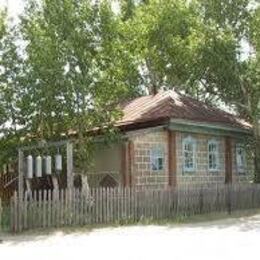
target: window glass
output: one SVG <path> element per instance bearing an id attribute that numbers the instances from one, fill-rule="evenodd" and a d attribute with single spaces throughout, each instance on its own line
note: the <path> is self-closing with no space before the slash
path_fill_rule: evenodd
<path id="1" fill-rule="evenodd" d="M 164 166 L 164 151 L 163 147 L 153 147 L 151 151 L 151 169 L 154 171 L 163 170 Z"/>
<path id="2" fill-rule="evenodd" d="M 187 171 L 194 171 L 195 169 L 195 140 L 193 139 L 194 138 L 188 137 L 183 140 L 183 145 L 184 163 L 184 170 Z"/>
<path id="3" fill-rule="evenodd" d="M 239 173 L 243 173 L 245 172 L 246 164 L 246 153 L 244 147 L 241 146 L 243 145 L 237 145 L 236 150 L 236 161 L 238 172 Z"/>
<path id="4" fill-rule="evenodd" d="M 219 150 L 218 143 L 215 141 L 209 141 L 208 146 L 208 156 L 209 170 L 218 170 L 219 166 Z"/>

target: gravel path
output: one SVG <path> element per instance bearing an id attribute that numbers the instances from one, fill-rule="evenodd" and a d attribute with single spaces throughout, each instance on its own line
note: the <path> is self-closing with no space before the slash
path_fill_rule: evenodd
<path id="1" fill-rule="evenodd" d="M 3 241 L 0 245 L 0 259 L 17 259 L 36 260 L 68 259 L 73 260 L 77 258 L 86 259 L 125 260 L 129 259 L 134 260 L 170 259 L 179 260 L 185 259 L 200 260 L 205 260 L 256 259 L 260 258 L 259 244 L 260 240 L 260 215 L 257 215 L 248 217 L 236 219 L 229 219 L 211 222 L 163 226 L 138 226 L 96 229 L 91 231 L 81 230 L 77 232 L 70 233 L 56 232 L 50 235 L 21 235 L 13 237 L 0 237 Z"/>

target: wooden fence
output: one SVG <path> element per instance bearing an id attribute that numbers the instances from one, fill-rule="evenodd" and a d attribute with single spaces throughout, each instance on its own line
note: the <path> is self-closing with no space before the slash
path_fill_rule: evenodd
<path id="1" fill-rule="evenodd" d="M 92 189 L 85 191 L 79 189 L 54 191 L 46 190 L 29 193 L 25 193 L 24 198 L 18 198 L 16 192 L 11 201 L 10 208 L 10 214 L 11 218 L 10 225 L 11 230 L 15 232 L 32 229 L 68 226 L 88 225 L 137 222 L 141 220 L 149 220 L 172 219 L 185 215 L 190 215 L 203 214 L 213 212 L 230 212 L 237 210 L 260 208 L 260 185 L 252 184 L 242 184 L 238 185 L 222 185 L 209 188 L 201 187 L 193 187 L 189 186 L 177 189 L 155 190 L 142 190 L 134 188 L 122 188 L 108 189 L 102 188 Z"/>

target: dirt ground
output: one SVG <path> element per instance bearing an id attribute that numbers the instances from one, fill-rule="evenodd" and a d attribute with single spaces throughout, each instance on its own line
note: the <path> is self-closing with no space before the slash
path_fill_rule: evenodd
<path id="1" fill-rule="evenodd" d="M 86 259 L 111 259 L 115 260 L 136 259 L 140 260 L 167 259 L 181 260 L 184 259 L 200 260 L 253 259 L 260 259 L 259 243 L 260 241 L 260 214 L 232 219 L 233 218 L 190 224 L 184 224 L 133 226 L 95 229 L 91 231 L 83 228 L 77 231 L 58 231 L 48 234 L 26 234 L 15 236 L 0 235 L 1 242 L 0 247 L 0 259 L 17 259 L 36 260 L 68 259 L 72 260 L 80 257 Z"/>

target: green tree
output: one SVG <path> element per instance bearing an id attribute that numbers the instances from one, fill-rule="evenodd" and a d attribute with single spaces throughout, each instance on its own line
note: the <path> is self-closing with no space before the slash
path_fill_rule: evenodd
<path id="1" fill-rule="evenodd" d="M 255 161 L 256 180 L 260 182 L 260 154 L 259 131 L 259 110 L 260 104 L 259 65 L 259 24 L 260 12 L 249 7 L 252 1 L 248 0 L 226 1 L 208 1 L 200 0 L 200 8 L 204 22 L 215 27 L 212 34 L 205 37 L 206 41 L 202 46 L 198 69 L 204 71 L 203 83 L 205 90 L 210 94 L 220 99 L 230 105 L 233 105 L 240 116 L 249 121 L 253 126 L 253 131 L 254 135 L 252 147 Z M 255 47 L 255 55 L 249 56 L 244 62 L 241 58 L 241 40 L 247 40 L 250 45 Z"/>
<path id="2" fill-rule="evenodd" d="M 196 0 L 190 1 L 171 0 L 167 1 L 152 0 L 145 4 L 140 4 L 135 7 L 133 16 L 126 21 L 125 25 L 131 38 L 130 45 L 136 57 L 137 63 L 142 72 L 143 84 L 152 91 L 162 87 L 179 89 L 199 99 L 213 104 L 218 100 L 234 106 L 238 114 L 251 122 L 254 129 L 254 144 L 256 172 L 260 174 L 259 161 L 259 146 L 258 127 L 259 93 L 258 74 L 258 39 L 259 23 L 258 12 L 250 8 L 251 1 L 247 0 L 225 1 L 227 0 L 213 1 Z M 256 50 L 256 57 L 242 61 L 241 56 L 241 41 L 246 39 L 254 45 Z M 248 38 L 249 34 L 254 36 Z"/>
<path id="3" fill-rule="evenodd" d="M 248 0 L 217 0 L 219 1 L 211 0 L 197 0 L 197 2 L 200 14 L 203 18 L 203 21 L 208 24 L 215 24 L 218 30 L 231 31 L 236 38 L 240 39 L 244 37 L 248 29 L 248 24 L 250 17 L 250 4 L 254 1 Z"/>
<path id="4" fill-rule="evenodd" d="M 194 59 L 201 37 L 199 28 L 201 25 L 200 20 L 196 15 L 196 11 L 192 5 L 185 4 L 185 1 L 172 0 L 165 2 L 153 0 L 146 3 L 138 5 L 135 10 L 135 14 L 133 18 L 126 21 L 125 26 L 128 31 L 130 47 L 135 55 L 141 74 L 143 81 L 143 85 L 148 86 L 150 92 L 156 91 L 162 86 L 169 87 L 176 86 L 185 87 L 190 78 L 191 70 L 194 63 Z"/>
<path id="5" fill-rule="evenodd" d="M 0 12 L 0 48 L 2 51 L 3 47 L 3 39 L 6 32 L 6 28 L 5 19 L 6 15 L 5 14 L 1 9 Z M 0 106 L 0 124 L 1 126 L 4 122 L 5 116 L 5 111 L 1 101 Z M 1 55 L 0 58 L 0 73 L 3 74 L 3 69 L 2 65 L 3 63 Z M 1 93 L 3 90 L 3 84 L 1 79 L 0 83 Z"/>
<path id="6" fill-rule="evenodd" d="M 114 131 L 113 124 L 122 115 L 118 109 L 118 103 L 129 96 L 135 95 L 136 89 L 131 87 L 138 85 L 138 72 L 130 53 L 125 47 L 126 43 L 123 34 L 123 28 L 120 20 L 112 11 L 109 1 L 102 1 L 96 4 L 91 1 L 56 0 L 58 1 L 44 0 L 39 2 L 29 1 L 25 12 L 22 18 L 21 30 L 23 39 L 26 43 L 25 51 L 23 93 L 22 97 L 23 117 L 27 123 L 26 128 L 35 138 L 48 140 L 60 137 L 60 133 L 68 134 L 74 131 L 78 134 L 79 154 L 83 157 L 78 161 L 87 162 L 86 157 L 91 140 L 85 133 L 98 127 L 103 130 L 105 136 L 113 136 Z"/>
<path id="7" fill-rule="evenodd" d="M 7 159 L 12 159 L 15 157 L 16 153 L 15 149 L 19 143 L 19 137 L 24 120 L 22 118 L 20 114 L 20 87 L 19 80 L 21 76 L 22 68 L 22 60 L 18 53 L 16 44 L 17 38 L 16 30 L 8 24 L 6 12 L 1 15 L 0 29 L 1 33 L 0 40 L 0 145 L 1 149 L 0 162 L 1 166 Z"/>
<path id="8" fill-rule="evenodd" d="M 243 83 L 244 83 L 241 87 L 240 96 L 238 105 L 239 111 L 247 117 L 253 125 L 254 135 L 255 160 L 256 172 L 256 181 L 260 183 L 260 119 L 260 8 L 257 8 L 254 12 L 251 18 L 249 26 L 248 40 L 254 50 L 255 53 L 250 56 L 247 65 L 247 69 L 245 74 Z"/>
<path id="9" fill-rule="evenodd" d="M 120 1 L 121 15 L 123 20 L 127 20 L 133 17 L 134 15 L 134 13 L 136 5 L 136 1 L 134 0 L 122 0 Z"/>

